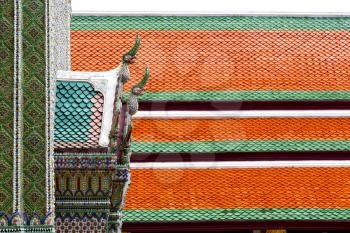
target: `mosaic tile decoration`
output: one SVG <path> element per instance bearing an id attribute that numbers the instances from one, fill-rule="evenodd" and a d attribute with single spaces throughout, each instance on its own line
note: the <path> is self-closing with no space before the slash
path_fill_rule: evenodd
<path id="1" fill-rule="evenodd" d="M 117 161 L 114 154 L 85 154 L 87 155 L 81 154 L 69 154 L 57 155 L 56 153 L 55 160 L 55 170 L 71 169 L 94 170 L 98 169 L 103 170 L 112 170 L 116 168 L 117 162 Z"/>
<path id="2" fill-rule="evenodd" d="M 350 85 L 348 65 L 350 52 L 349 41 L 350 17 L 283 17 L 217 16 L 73 16 L 72 22 L 71 53 L 73 70 L 96 71 L 108 70 L 116 66 L 120 59 L 115 59 L 115 51 L 122 52 L 132 41 L 133 36 L 137 33 L 142 37 L 142 48 L 138 55 L 138 60 L 147 60 L 153 76 L 146 91 L 140 100 L 155 101 L 198 101 L 280 100 L 349 100 Z M 136 63 L 130 70 L 136 77 L 142 75 L 143 63 Z M 136 83 L 135 79 L 127 83 L 126 90 Z"/>
<path id="3" fill-rule="evenodd" d="M 1 4 L 0 11 L 0 68 L 0 146 L 0 171 L 1 169 L 0 178 L 0 211 L 4 211 L 10 214 L 13 210 L 13 153 L 13 143 L 14 131 L 13 127 L 14 116 L 13 112 L 14 106 L 14 89 L 13 91 L 14 82 L 13 78 L 7 78 L 10 77 L 14 77 L 14 35 L 14 21 L 13 17 L 14 7 L 14 1 L 5 1 Z"/>
<path id="4" fill-rule="evenodd" d="M 55 46 L 50 41 L 53 32 L 60 26 L 67 28 L 70 21 L 66 14 L 61 15 L 53 20 L 49 18 L 62 9 L 62 5 L 68 6 L 68 1 L 56 1 L 56 6 L 50 5 L 51 0 L 44 1 L 40 0 L 19 0 L 13 1 L 5 0 L 0 2 L 0 27 L 1 31 L 0 40 L 0 137 L 1 146 L 0 151 L 0 167 L 1 171 L 0 178 L 0 232 L 53 232 L 54 206 L 53 187 L 53 167 L 54 163 L 50 147 L 52 130 L 50 124 L 54 114 L 50 114 L 51 96 L 50 90 L 52 77 L 50 75 L 54 68 L 63 68 L 58 62 L 64 63 L 70 58 L 66 56 L 49 57 Z M 59 46 L 69 48 L 68 44 L 61 40 Z M 68 33 L 60 32 L 61 38 L 67 37 Z M 70 15 L 70 11 L 66 12 Z"/>
<path id="5" fill-rule="evenodd" d="M 22 69 L 23 75 L 21 84 L 23 96 L 22 117 L 23 115 L 23 135 L 22 133 L 23 149 L 22 165 L 23 167 L 23 208 L 29 214 L 36 213 L 43 215 L 47 215 L 46 195 L 44 192 L 47 190 L 46 185 L 46 132 L 45 128 L 46 120 L 46 48 L 46 24 L 45 20 L 46 14 L 46 2 L 41 0 L 22 0 L 21 5 L 23 25 L 22 32 L 23 54 L 23 60 Z"/>
<path id="6" fill-rule="evenodd" d="M 81 220 L 79 219 L 62 219 L 58 218 L 58 219 L 55 226 L 56 233 L 97 233 L 106 232 L 106 223 L 106 219 L 103 219 L 99 220 L 95 218 L 86 218 Z"/>

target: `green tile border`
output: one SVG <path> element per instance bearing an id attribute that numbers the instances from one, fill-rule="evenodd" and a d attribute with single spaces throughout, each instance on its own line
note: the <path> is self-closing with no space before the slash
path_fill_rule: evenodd
<path id="1" fill-rule="evenodd" d="M 71 26 L 71 30 L 317 30 L 350 30 L 350 17 L 285 17 L 247 16 L 73 16 Z"/>
<path id="2" fill-rule="evenodd" d="M 317 100 L 321 101 L 328 100 L 350 100 L 350 91 L 268 91 L 258 90 L 256 91 L 201 91 L 179 92 L 147 92 L 139 98 L 142 101 L 257 101 L 257 100 L 261 101 L 290 100 L 308 101 L 313 100 Z"/>
<path id="3" fill-rule="evenodd" d="M 147 222 L 180 221 L 218 221 L 241 220 L 350 220 L 350 208 L 276 208 L 236 208 L 232 209 L 171 209 L 149 210 L 123 210 L 123 222 Z"/>
<path id="4" fill-rule="evenodd" d="M 276 151 L 274 152 L 293 151 L 350 151 L 350 140 L 242 140 L 240 141 L 214 141 L 168 142 L 147 142 L 133 141 L 132 148 L 133 152 L 142 153 L 165 153 L 188 152 L 269 152 Z"/>

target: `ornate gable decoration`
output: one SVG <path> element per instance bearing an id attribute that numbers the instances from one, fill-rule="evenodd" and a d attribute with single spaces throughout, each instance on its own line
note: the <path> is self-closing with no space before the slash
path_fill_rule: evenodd
<path id="1" fill-rule="evenodd" d="M 133 87 L 127 101 L 123 101 L 124 84 L 130 79 L 129 65 L 135 61 L 140 44 L 140 39 L 137 35 L 134 46 L 122 56 L 121 64 L 116 68 L 109 71 L 101 72 L 59 71 L 57 76 L 56 95 L 54 143 L 55 147 L 56 193 L 56 232 L 64 232 L 68 226 L 65 222 L 78 221 L 75 216 L 79 215 L 82 219 L 88 216 L 93 216 L 87 220 L 104 229 L 108 223 L 109 232 L 120 232 L 122 223 L 121 218 L 127 189 L 130 183 L 130 168 L 132 117 L 138 110 L 138 98 L 143 92 L 149 77 L 149 70 L 147 66 L 143 79 Z M 82 212 L 77 213 L 75 208 L 82 209 Z M 70 209 L 71 202 L 76 206 Z M 97 203 L 94 198 L 99 199 Z"/>
<path id="2" fill-rule="evenodd" d="M 137 36 L 135 43 L 131 50 L 123 55 L 121 64 L 116 68 L 109 71 L 101 72 L 63 71 L 58 71 L 57 78 L 55 124 L 55 149 L 77 148 L 105 148 L 112 145 L 110 141 L 113 123 L 118 116 L 121 109 L 121 100 L 123 92 L 123 86 L 130 78 L 130 74 L 128 66 L 134 62 L 140 45 L 140 38 Z M 137 95 L 141 94 L 143 87 L 138 87 L 134 86 L 131 96 L 132 106 L 137 108 Z"/>

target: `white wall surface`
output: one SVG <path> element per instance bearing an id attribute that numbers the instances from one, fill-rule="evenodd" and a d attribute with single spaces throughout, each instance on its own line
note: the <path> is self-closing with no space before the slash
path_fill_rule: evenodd
<path id="1" fill-rule="evenodd" d="M 126 13 L 131 12 L 135 13 L 139 12 L 158 13 L 215 13 L 220 13 L 224 14 L 235 13 L 248 13 L 252 12 L 259 13 L 273 12 L 278 13 L 285 13 L 289 12 L 294 13 L 338 13 L 347 14 L 350 10 L 350 0 L 72 0 L 72 8 L 73 12 L 117 12 Z"/>

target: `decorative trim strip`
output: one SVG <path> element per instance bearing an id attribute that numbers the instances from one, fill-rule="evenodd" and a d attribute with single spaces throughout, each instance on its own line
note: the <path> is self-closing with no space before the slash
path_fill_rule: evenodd
<path id="1" fill-rule="evenodd" d="M 133 118 L 136 119 L 215 119 L 238 118 L 350 118 L 350 110 L 239 110 L 235 111 L 233 110 L 231 111 L 138 111 Z"/>
<path id="2" fill-rule="evenodd" d="M 35 212 L 31 214 L 29 214 L 25 212 L 20 212 L 16 210 L 14 213 L 8 214 L 3 213 L 5 212 L 0 212 L 0 233 L 3 226 L 5 229 L 13 227 L 29 227 L 29 226 L 33 228 L 39 227 L 50 227 L 52 228 L 52 224 L 51 220 L 53 213 L 49 213 L 44 216 L 39 214 Z M 39 226 L 34 226 L 36 225 L 41 225 Z"/>
<path id="3" fill-rule="evenodd" d="M 105 199 L 98 199 L 94 200 L 90 199 L 76 200 L 68 200 L 64 199 L 62 200 L 56 200 L 56 205 L 61 206 L 59 207 L 63 208 L 62 206 L 99 206 L 108 206 L 108 209 L 110 203 L 109 199 L 103 200 Z"/>
<path id="4" fill-rule="evenodd" d="M 47 131 L 47 144 L 46 167 L 47 176 L 46 180 L 47 184 L 47 201 L 46 203 L 48 212 L 55 212 L 55 191 L 54 182 L 55 178 L 54 169 L 55 164 L 54 157 L 54 122 L 55 108 L 56 80 L 57 70 L 60 69 L 70 70 L 70 29 L 71 7 L 71 2 L 66 0 L 45 0 L 46 2 L 46 59 L 46 63 L 47 73 L 46 82 L 47 104 L 46 109 Z M 53 226 L 55 217 L 53 213 L 52 216 L 51 223 Z"/>
<path id="5" fill-rule="evenodd" d="M 45 155 L 46 165 L 46 206 L 47 214 L 53 212 L 54 212 L 54 186 L 53 182 L 54 178 L 54 163 L 52 158 L 53 154 L 53 134 L 52 125 L 53 121 L 52 102 L 52 95 L 53 87 L 52 82 L 55 83 L 55 78 L 51 76 L 50 68 L 51 62 L 51 57 L 50 30 L 50 13 L 51 8 L 49 0 L 45 0 L 45 34 L 45 67 L 45 82 L 46 104 L 46 118 L 45 122 L 46 140 L 46 151 Z"/>
<path id="6" fill-rule="evenodd" d="M 337 161 L 331 160 L 325 160 L 321 161 L 317 160 L 308 160 L 306 161 L 230 161 L 218 162 L 214 161 L 208 162 L 170 162 L 166 163 L 162 162 L 144 163 L 130 163 L 131 169 L 221 169 L 244 168 L 268 168 L 291 167 L 350 167 L 350 160 L 341 160 Z"/>
<path id="7" fill-rule="evenodd" d="M 14 15 L 15 26 L 14 33 L 14 58 L 15 56 L 14 65 L 14 127 L 14 159 L 13 194 L 13 211 L 22 211 L 21 190 L 22 180 L 21 176 L 22 172 L 21 169 L 22 137 L 22 113 L 21 109 L 22 105 L 22 89 L 21 85 L 22 79 L 22 23 L 22 17 L 21 0 L 15 0 Z"/>
<path id="8" fill-rule="evenodd" d="M 322 232 L 329 230 L 350 230 L 350 222 L 348 219 L 344 220 L 330 219 L 332 220 L 319 220 L 315 221 L 305 220 L 282 220 L 278 219 L 274 220 L 265 220 L 261 221 L 253 220 L 230 220 L 220 221 L 210 220 L 202 221 L 198 219 L 190 221 L 169 221 L 167 222 L 163 221 L 153 222 L 127 222 L 123 224 L 123 231 L 128 232 L 165 232 L 169 229 L 178 232 L 192 231 L 195 229 L 200 232 L 214 232 L 223 231 L 228 232 L 245 230 L 250 232 L 254 229 L 276 229 L 277 225 L 279 229 L 298 230 L 301 232 L 312 230 L 318 230 Z"/>
<path id="9" fill-rule="evenodd" d="M 77 157 L 69 156 L 60 156 L 55 158 L 55 168 L 56 170 L 61 169 L 75 169 L 73 170 L 79 169 L 104 170 L 108 170 L 115 169 L 117 164 L 117 162 L 114 156 L 112 156 L 106 157 L 108 156 L 100 157 L 93 157 L 89 156 L 85 157 L 81 156 Z"/>
<path id="10" fill-rule="evenodd" d="M 119 70 L 119 66 L 118 68 L 105 72 L 89 72 L 67 71 L 58 71 L 57 76 L 57 80 L 62 81 L 83 82 L 87 82 L 93 85 L 96 91 L 98 91 L 102 93 L 104 97 L 103 112 L 101 130 L 99 141 L 99 146 L 107 147 L 109 143 L 109 134 L 111 130 L 113 116 L 114 102 L 116 89 L 118 82 L 118 78 L 117 74 Z"/>
<path id="11" fill-rule="evenodd" d="M 62 157 L 104 157 L 102 158 L 108 157 L 112 157 L 115 155 L 111 153 L 56 153 L 54 154 L 55 158 L 56 159 Z"/>
<path id="12" fill-rule="evenodd" d="M 52 226 L 47 226 L 41 225 L 39 226 L 11 226 L 1 227 L 0 225 L 0 232 L 13 233 L 21 233 L 25 232 L 36 233 L 43 233 L 41 232 L 50 233 L 55 233 L 55 232 L 52 228 Z"/>

